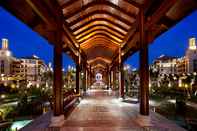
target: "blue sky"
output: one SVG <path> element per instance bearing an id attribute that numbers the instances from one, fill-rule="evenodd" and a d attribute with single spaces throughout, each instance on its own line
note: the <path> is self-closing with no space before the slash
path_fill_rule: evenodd
<path id="1" fill-rule="evenodd" d="M 178 23 L 167 31 L 165 32 L 156 39 L 151 44 L 149 47 L 149 63 L 151 64 L 153 61 L 155 59 L 161 55 L 163 54 L 167 55 L 180 57 L 185 55 L 185 51 L 188 46 L 188 39 L 191 37 L 196 37 L 196 41 L 197 39 L 197 11 L 195 11 L 188 16 L 183 19 Z M 125 63 L 130 64 L 135 68 L 139 66 L 139 52 L 138 52 L 133 55 L 134 56 L 129 57 Z"/>
<path id="2" fill-rule="evenodd" d="M 46 63 L 54 61 L 53 60 L 53 46 L 40 36 L 40 35 L 33 31 L 28 27 L 20 21 L 6 11 L 2 8 L 0 6 L 0 39 L 3 38 L 8 38 L 10 43 L 9 45 L 10 49 L 16 57 L 30 56 L 34 54 L 45 60 Z M 179 56 L 177 57 L 183 56 L 188 45 L 188 39 L 191 37 L 196 37 L 197 39 L 197 11 L 195 11 L 169 30 L 158 37 L 149 47 L 149 63 L 152 63 L 153 60 L 162 54 L 173 56 Z M 130 64 L 134 67 L 137 68 L 139 65 L 139 56 L 136 52 L 133 56 L 129 57 L 125 63 Z M 74 65 L 74 63 L 70 57 L 69 56 L 64 54 L 63 57 L 64 68 L 68 65 Z"/>
<path id="3" fill-rule="evenodd" d="M 6 38 L 9 39 L 9 48 L 12 52 L 15 57 L 22 57 L 36 55 L 42 59 L 45 60 L 46 63 L 53 62 L 53 45 L 51 44 L 46 40 L 40 36 L 40 35 L 33 31 L 27 26 L 20 21 L 2 8 L 0 6 L 0 41 L 2 38 Z M 74 65 L 74 63 L 70 57 L 68 55 L 64 54 L 63 55 L 63 63 L 64 67 L 67 67 L 67 65 Z"/>

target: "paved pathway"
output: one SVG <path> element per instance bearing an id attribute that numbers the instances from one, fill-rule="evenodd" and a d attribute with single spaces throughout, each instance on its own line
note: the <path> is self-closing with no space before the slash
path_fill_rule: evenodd
<path id="1" fill-rule="evenodd" d="M 115 96 L 114 92 L 110 91 L 98 90 L 89 90 L 86 96 L 74 110 L 69 116 L 66 120 L 64 127 L 60 129 L 62 130 L 69 131 L 123 131 L 144 130 L 159 130 L 164 131 L 168 130 L 175 131 L 179 131 L 184 130 L 170 121 L 154 113 L 151 113 L 151 126 L 147 127 L 144 127 L 142 123 L 137 122 L 136 119 L 139 113 L 138 112 L 138 106 L 137 104 L 133 104 L 126 102 L 122 102 L 114 96 Z"/>
<path id="2" fill-rule="evenodd" d="M 50 112 L 36 120 L 25 128 L 22 130 L 26 131 L 30 131 L 34 130 L 39 131 L 43 131 L 43 129 L 46 131 L 83 131 L 145 131 L 184 131 L 184 130 L 172 122 L 161 116 L 156 113 L 152 112 L 150 114 L 151 121 L 151 125 L 147 127 L 143 125 L 143 122 L 137 122 L 138 111 L 139 109 L 138 104 L 135 103 L 131 104 L 131 101 L 127 101 L 123 102 L 119 100 L 116 96 L 114 92 L 105 90 L 88 90 L 86 95 L 81 101 L 67 117 L 64 125 L 60 128 L 49 128 L 48 126 L 50 122 L 51 113 Z"/>

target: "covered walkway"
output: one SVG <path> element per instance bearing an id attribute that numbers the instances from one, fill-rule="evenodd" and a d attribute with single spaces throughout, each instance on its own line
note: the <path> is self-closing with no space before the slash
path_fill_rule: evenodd
<path id="1" fill-rule="evenodd" d="M 65 121 L 63 125 L 60 129 L 60 130 L 64 131 L 127 131 L 144 130 L 148 129 L 165 131 L 180 131 L 184 130 L 172 122 L 161 116 L 153 112 L 150 112 L 151 122 L 152 123 L 148 126 L 144 125 L 143 121 L 138 121 L 138 117 L 137 117 L 139 113 L 138 108 L 138 104 L 132 104 L 132 102 L 123 102 L 116 97 L 116 93 L 115 92 L 110 90 L 92 89 L 93 90 L 88 90 L 86 95 L 74 109 L 65 119 Z M 23 129 L 24 131 L 39 130 L 43 129 L 44 128 L 52 129 L 53 128 L 48 128 L 50 114 L 47 115 L 49 116 L 45 116 L 46 122 L 43 118 L 35 120 L 32 124 L 28 126 Z"/>
<path id="2" fill-rule="evenodd" d="M 68 128 L 71 126 L 76 129 L 79 127 L 89 127 L 89 129 L 103 125 L 110 130 L 114 128 L 122 128 L 126 127 L 139 128 L 139 124 L 136 124 L 135 115 L 140 114 L 139 116 L 144 118 L 145 121 L 149 119 L 149 76 L 148 53 L 148 46 L 153 40 L 192 12 L 197 9 L 197 4 L 196 0 L 14 0 L 5 0 L 0 2 L 2 6 L 45 38 L 54 45 L 54 60 L 53 103 L 53 115 L 50 126 Z M 113 97 L 107 96 L 105 91 L 90 92 L 91 95 L 82 100 L 80 104 L 66 121 L 64 126 L 64 107 L 63 102 L 64 100 L 62 90 L 63 85 L 62 76 L 62 52 L 68 54 L 76 62 L 76 82 L 75 93 L 79 95 L 84 91 L 91 87 L 95 81 L 95 74 L 100 73 L 104 76 L 103 80 L 107 87 L 113 89 L 118 88 L 118 94 L 120 98 L 125 98 L 124 71 L 123 64 L 126 59 L 139 50 L 139 63 L 140 67 L 139 69 L 140 83 L 139 87 L 140 97 L 139 96 L 140 103 L 138 109 L 139 113 L 128 105 L 124 107 L 125 104 L 113 102 Z M 164 128 L 162 127 L 161 123 L 167 123 L 169 121 L 163 122 L 163 119 L 157 119 L 155 125 L 162 129 L 169 128 L 170 126 L 166 124 Z M 155 119 L 153 118 L 153 124 Z"/>

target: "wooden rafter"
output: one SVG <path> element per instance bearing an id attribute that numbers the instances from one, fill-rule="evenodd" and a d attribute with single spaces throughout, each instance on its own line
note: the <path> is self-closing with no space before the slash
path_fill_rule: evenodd
<path id="1" fill-rule="evenodd" d="M 127 17 L 131 20 L 128 20 L 123 17 L 118 15 L 119 14 L 112 13 L 108 11 L 104 10 L 96 10 L 94 11 L 93 11 L 87 14 L 85 14 L 81 16 L 76 19 L 75 19 L 71 22 L 68 23 L 69 26 L 73 25 L 84 19 L 89 18 L 87 17 L 91 17 L 97 14 L 100 15 L 98 14 L 103 15 L 105 14 L 110 16 L 114 18 L 115 19 L 117 19 L 128 25 L 130 25 L 133 23 L 131 21 L 132 17 Z M 79 14 L 75 14 L 78 16 L 79 16 Z M 69 20 L 68 18 L 67 20 Z"/>
<path id="2" fill-rule="evenodd" d="M 79 28 L 85 25 L 87 25 L 87 23 L 90 23 L 94 21 L 108 21 L 108 22 L 113 24 L 119 27 L 120 28 L 124 29 L 125 30 L 129 30 L 130 26 L 131 25 L 128 25 L 117 19 L 115 19 L 109 15 L 105 15 L 95 14 L 96 15 L 92 15 L 92 16 L 82 20 L 77 23 L 74 24 L 69 27 L 73 30 L 76 28 Z"/>
<path id="3" fill-rule="evenodd" d="M 89 43 L 85 43 L 81 45 L 81 48 L 85 50 L 88 50 L 90 48 L 94 48 L 98 46 L 106 47 L 107 48 L 113 51 L 114 51 L 120 46 L 118 45 L 112 45 L 114 44 L 109 41 L 111 40 L 104 40 L 100 41 L 96 39 L 94 40 L 95 42 L 95 44 L 91 45 Z"/>
<path id="4" fill-rule="evenodd" d="M 144 5 L 142 4 L 141 4 L 133 0 L 123 0 L 130 4 L 138 8 L 140 8 Z"/>
<path id="5" fill-rule="evenodd" d="M 126 31 L 121 28 L 117 27 L 114 25 L 106 21 L 95 21 L 91 23 L 90 23 L 85 26 L 83 26 L 83 27 L 79 29 L 74 31 L 73 34 L 76 35 L 82 32 L 87 31 L 87 30 L 92 28 L 96 26 L 106 26 L 111 29 L 113 29 L 117 32 L 122 34 L 125 35 L 127 34 L 127 31 Z"/>
<path id="6" fill-rule="evenodd" d="M 99 60 L 103 61 L 108 64 L 112 63 L 111 62 L 111 60 L 100 56 L 97 57 L 92 59 L 91 59 L 87 61 L 89 65 L 90 64 L 91 64 L 95 62 L 95 61 L 99 61 Z"/>
<path id="7" fill-rule="evenodd" d="M 73 31 L 76 32 L 76 31 L 82 29 L 80 28 L 84 28 L 84 30 L 86 26 L 91 25 L 91 23 L 98 23 L 100 22 L 100 24 L 104 24 L 108 26 L 111 25 L 117 27 L 114 29 L 118 30 L 119 28 L 119 31 L 123 32 L 127 32 L 129 30 L 120 25 L 114 22 L 110 21 L 106 19 L 101 18 L 99 19 L 93 19 L 89 21 L 88 21 L 82 25 L 74 28 Z M 94 25 L 96 24 L 92 24 Z"/>
<path id="8" fill-rule="evenodd" d="M 119 39 L 123 39 L 124 37 L 124 36 L 116 32 L 115 32 L 112 30 L 106 27 L 102 26 L 96 26 L 95 28 L 91 28 L 91 29 L 76 36 L 76 39 L 79 39 L 84 37 L 89 34 L 93 33 L 95 30 L 95 32 L 100 31 L 104 31 L 109 33 L 114 36 L 118 37 Z"/>
<path id="9" fill-rule="evenodd" d="M 100 38 L 104 40 L 107 39 L 109 41 L 111 41 L 109 42 L 113 45 L 118 45 L 118 46 L 121 44 L 113 40 L 108 38 L 107 36 L 103 35 L 96 35 L 94 36 L 93 36 L 85 41 L 81 43 L 80 42 L 80 46 L 84 46 L 82 45 L 87 44 L 93 43 L 96 38 Z M 95 42 L 95 44 L 96 44 L 96 43 Z"/>
<path id="10" fill-rule="evenodd" d="M 96 36 L 97 35 L 101 35 L 105 36 L 114 41 L 118 43 L 122 43 L 122 39 L 113 35 L 110 33 L 109 33 L 106 31 L 98 30 L 100 31 L 95 31 L 91 33 L 88 35 L 87 35 L 84 37 L 80 39 L 77 39 L 79 40 L 77 41 L 82 43 L 92 37 Z"/>
<path id="11" fill-rule="evenodd" d="M 74 11 L 73 13 L 69 13 L 69 15 L 64 16 L 67 18 L 69 18 L 74 15 L 85 10 L 85 9 L 95 5 L 99 6 L 97 5 L 107 5 L 115 9 L 116 10 L 117 10 L 127 15 L 135 18 L 137 16 L 134 14 L 132 14 L 125 10 L 126 9 L 121 8 L 118 6 L 114 4 L 109 1 L 102 0 L 98 1 L 97 0 L 92 2 L 91 2 Z M 63 10 L 65 7 L 63 8 L 62 6 Z"/>

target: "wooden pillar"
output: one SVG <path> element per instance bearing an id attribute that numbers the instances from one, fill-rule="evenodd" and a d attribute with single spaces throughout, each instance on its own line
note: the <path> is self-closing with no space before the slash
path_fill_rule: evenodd
<path id="1" fill-rule="evenodd" d="M 124 70 L 123 67 L 124 69 L 123 65 L 124 66 L 122 62 L 120 65 L 120 94 L 121 98 L 124 98 Z"/>
<path id="2" fill-rule="evenodd" d="M 106 75 L 105 74 L 106 78 L 107 84 L 107 89 L 109 89 L 109 68 L 107 68 Z"/>
<path id="3" fill-rule="evenodd" d="M 118 68 L 119 72 L 119 97 L 124 98 L 124 75 L 123 64 L 121 54 L 121 47 L 119 47 L 119 64 Z"/>
<path id="4" fill-rule="evenodd" d="M 85 70 L 86 74 L 85 76 L 86 82 L 86 91 L 88 87 L 88 69 L 86 67 L 86 72 Z"/>
<path id="5" fill-rule="evenodd" d="M 76 94 L 79 94 L 80 85 L 79 81 L 80 83 L 80 65 L 78 63 L 76 66 Z"/>
<path id="6" fill-rule="evenodd" d="M 119 68 L 119 97 L 124 98 L 124 74 L 123 67 L 123 63 L 120 63 Z"/>
<path id="7" fill-rule="evenodd" d="M 117 88 L 116 87 L 116 70 L 114 68 L 113 73 L 113 89 Z"/>
<path id="8" fill-rule="evenodd" d="M 83 83 L 82 88 L 83 86 L 83 91 L 86 92 L 87 84 L 87 70 L 85 66 L 84 65 L 83 74 L 83 80 L 81 81 L 83 81 L 82 85 Z"/>
<path id="9" fill-rule="evenodd" d="M 91 67 L 90 65 L 89 74 L 89 87 L 90 89 L 92 84 L 91 81 Z"/>
<path id="10" fill-rule="evenodd" d="M 90 88 L 91 88 L 92 82 L 92 76 L 91 67 L 90 65 L 89 77 L 90 84 Z"/>
<path id="11" fill-rule="evenodd" d="M 53 112 L 54 110 L 54 116 L 58 116 L 62 114 L 63 112 L 63 104 L 62 87 L 62 43 L 57 43 L 54 47 L 54 86 L 53 91 L 55 100 L 54 98 L 54 107 Z"/>
<path id="12" fill-rule="evenodd" d="M 139 26 L 140 38 L 140 114 L 143 115 L 149 115 L 149 86 L 149 74 L 148 57 L 148 43 L 146 41 L 144 22 L 144 11 L 142 8 L 140 11 L 140 22 Z"/>
<path id="13" fill-rule="evenodd" d="M 109 72 L 109 88 L 111 88 L 111 80 L 112 82 L 111 73 L 111 69 Z"/>

